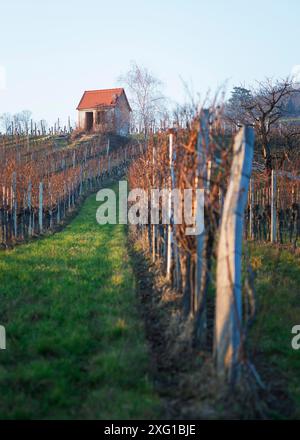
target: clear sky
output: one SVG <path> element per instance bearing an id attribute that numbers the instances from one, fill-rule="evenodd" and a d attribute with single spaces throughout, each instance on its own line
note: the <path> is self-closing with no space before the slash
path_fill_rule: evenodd
<path id="1" fill-rule="evenodd" d="M 290 74 L 293 67 L 300 64 L 300 0 L 253 0 L 249 1 L 237 0 L 49 0 L 0 0 L 0 114 L 7 111 L 12 113 L 25 109 L 31 109 L 36 119 L 46 118 L 50 123 L 57 118 L 66 119 L 69 114 L 74 120 L 76 116 L 75 109 L 84 90 L 115 87 L 118 76 L 128 69 L 131 59 L 146 66 L 165 83 L 165 93 L 173 100 L 181 101 L 184 95 L 181 77 L 195 89 L 204 95 L 208 88 L 214 91 L 228 79 L 228 89 L 234 84 L 248 83 L 268 77 L 283 77 Z"/>

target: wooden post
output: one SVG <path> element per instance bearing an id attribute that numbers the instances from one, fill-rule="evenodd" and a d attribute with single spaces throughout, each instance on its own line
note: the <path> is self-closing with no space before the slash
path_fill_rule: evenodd
<path id="1" fill-rule="evenodd" d="M 80 174 L 80 185 L 79 192 L 79 196 L 81 196 L 83 192 L 83 170 L 81 165 Z"/>
<path id="2" fill-rule="evenodd" d="M 60 198 L 58 198 L 57 201 L 57 224 L 61 223 L 60 222 L 61 217 L 60 214 Z"/>
<path id="3" fill-rule="evenodd" d="M 32 211 L 32 201 L 31 203 L 32 197 L 32 187 L 31 180 L 28 185 L 27 201 L 28 207 L 29 217 L 28 234 L 30 236 L 32 236 L 32 215 L 31 217 Z"/>
<path id="4" fill-rule="evenodd" d="M 50 219 L 49 224 L 49 228 L 52 229 L 53 225 L 53 203 L 52 190 L 51 181 L 49 181 L 48 184 L 48 193 L 50 201 L 49 212 Z"/>
<path id="5" fill-rule="evenodd" d="M 152 224 L 152 241 L 151 239 L 152 247 L 152 261 L 155 262 L 156 254 L 156 239 L 157 241 L 156 232 L 156 227 L 158 227 L 154 224 Z M 154 170 L 155 168 L 155 148 L 153 144 L 152 153 L 152 187 L 155 188 L 155 174 Z"/>
<path id="6" fill-rule="evenodd" d="M 13 172 L 12 179 L 12 204 L 13 214 L 14 232 L 14 237 L 17 238 L 17 187 L 16 189 L 17 181 L 17 177 L 16 172 Z"/>
<path id="7" fill-rule="evenodd" d="M 170 172 L 169 187 L 168 210 L 168 215 L 169 223 L 167 226 L 168 230 L 167 243 L 167 278 L 169 281 L 171 277 L 172 255 L 172 245 L 173 239 L 172 226 L 171 221 L 172 223 L 172 201 L 171 197 L 172 183 L 173 163 L 173 133 L 169 134 L 169 164 Z"/>
<path id="8" fill-rule="evenodd" d="M 276 242 L 277 232 L 277 222 L 276 203 L 276 198 L 277 192 L 276 190 L 277 186 L 277 182 L 276 173 L 273 169 L 272 171 L 271 180 L 271 242 L 274 243 Z"/>
<path id="9" fill-rule="evenodd" d="M 200 128 L 197 140 L 197 167 L 195 187 L 198 189 L 200 180 L 202 177 L 205 192 L 207 193 L 208 189 L 208 180 L 207 159 L 209 144 L 209 110 L 204 110 L 200 118 Z M 199 310 L 201 306 L 205 308 L 202 288 L 203 262 L 203 254 L 205 239 L 205 230 L 202 233 L 196 236 L 196 252 L 194 293 L 193 308 L 192 313 L 195 315 Z M 202 323 L 198 322 L 198 326 L 203 328 L 205 325 L 205 314 L 203 310 L 202 314 L 203 316 Z M 199 333 L 202 331 L 200 328 Z M 197 205 L 196 207 L 196 213 L 197 211 Z"/>
<path id="10" fill-rule="evenodd" d="M 234 147 L 234 155 L 232 164 L 230 181 L 225 199 L 218 247 L 217 264 L 217 288 L 215 322 L 214 353 L 218 375 L 224 380 L 234 381 L 237 377 L 239 369 L 239 357 L 241 345 L 242 300 L 242 288 L 241 284 L 243 225 L 245 204 L 246 206 L 249 181 L 251 176 L 254 144 L 254 130 L 250 127 L 243 127 L 236 137 Z"/>
<path id="11" fill-rule="evenodd" d="M 253 240 L 254 240 L 254 183 L 253 176 L 250 180 L 250 191 L 249 216 L 249 231 L 250 239 Z"/>
<path id="12" fill-rule="evenodd" d="M 180 291 L 182 282 L 180 261 L 179 248 L 176 235 L 176 226 L 173 218 L 173 229 L 172 233 L 173 243 L 173 252 L 175 267 L 174 266 L 175 272 L 175 286 L 178 291 Z M 176 150 L 173 145 L 172 157 L 171 176 L 172 189 L 176 188 L 176 179 L 174 169 L 174 163 L 176 160 Z"/>
<path id="13" fill-rule="evenodd" d="M 293 184 L 292 188 L 291 199 L 291 203 L 294 203 L 295 193 L 295 187 Z"/>
<path id="14" fill-rule="evenodd" d="M 172 241 L 173 249 L 171 245 L 171 258 L 173 258 L 175 265 L 175 285 L 177 290 L 179 290 L 181 286 L 181 270 L 180 263 L 179 252 L 177 244 L 175 229 L 176 228 L 171 209 L 170 213 L 171 213 L 170 227 L 171 226 Z M 170 163 L 171 185 L 171 191 L 176 187 L 176 181 L 174 168 L 174 164 L 176 160 L 176 149 L 174 145 L 174 136 L 172 133 L 172 138 L 170 138 L 170 152 L 169 150 L 170 158 Z M 170 194 L 170 209 L 172 208 L 171 205 L 172 200 Z"/>
<path id="15" fill-rule="evenodd" d="M 212 162 L 210 159 L 207 163 L 207 174 L 205 187 L 206 191 L 206 193 L 209 193 L 210 189 L 211 176 L 212 166 Z M 210 146 L 207 146 L 207 150 L 209 147 Z M 207 152 L 208 154 L 208 151 Z"/>
<path id="16" fill-rule="evenodd" d="M 35 211 L 33 208 L 32 213 L 32 235 L 34 234 L 35 228 Z"/>
<path id="17" fill-rule="evenodd" d="M 219 196 L 219 214 L 220 218 L 222 217 L 223 207 L 224 201 L 223 190 L 220 185 L 218 194 Z"/>
<path id="18" fill-rule="evenodd" d="M 41 181 L 39 184 L 39 232 L 42 233 L 43 231 L 43 184 Z"/>

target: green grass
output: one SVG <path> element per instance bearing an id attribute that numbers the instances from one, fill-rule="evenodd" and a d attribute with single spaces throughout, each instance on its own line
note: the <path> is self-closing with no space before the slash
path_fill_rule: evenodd
<path id="1" fill-rule="evenodd" d="M 269 365 L 271 370 L 273 365 L 280 374 L 288 387 L 288 391 L 294 402 L 295 411 L 291 418 L 300 419 L 300 382 L 299 378 L 300 364 L 300 350 L 296 351 L 292 349 L 291 342 L 293 336 L 291 332 L 293 326 L 300 325 L 300 256 L 294 254 L 287 250 L 269 245 L 256 245 L 251 247 L 252 264 L 257 270 L 256 284 L 258 299 L 258 310 L 257 321 L 251 335 L 251 342 L 254 350 L 262 356 Z M 274 414 L 274 418 L 282 418 L 281 414 Z"/>
<path id="2" fill-rule="evenodd" d="M 142 323 L 137 310 L 137 300 L 135 296 L 135 282 L 131 265 L 126 249 L 126 232 L 123 225 L 98 226 L 95 217 L 97 206 L 94 195 L 87 199 L 78 215 L 63 231 L 52 236 L 0 253 L 0 324 L 6 326 L 7 340 L 7 350 L 0 350 L 0 419 L 115 419 L 154 418 L 158 416 L 159 403 L 151 384 L 148 370 L 149 362 Z"/>
<path id="3" fill-rule="evenodd" d="M 149 360 L 142 323 L 137 310 L 137 301 L 135 295 L 135 280 L 126 248 L 126 233 L 123 225 L 98 226 L 95 219 L 97 205 L 94 195 L 86 201 L 77 217 L 61 233 L 0 253 L 0 324 L 6 326 L 7 338 L 7 350 L 0 350 L 0 419 L 118 419 L 157 418 L 160 412 L 160 405 L 149 378 Z M 251 245 L 251 261 L 257 272 L 256 285 L 258 297 L 258 314 L 256 323 L 251 333 L 251 344 L 254 351 L 273 369 L 281 375 L 294 402 L 295 410 L 291 417 L 300 419 L 300 351 L 294 351 L 291 346 L 291 330 L 294 325 L 300 325 L 300 257 L 287 250 L 268 245 Z M 273 418 L 283 418 L 282 414 L 273 413 Z"/>

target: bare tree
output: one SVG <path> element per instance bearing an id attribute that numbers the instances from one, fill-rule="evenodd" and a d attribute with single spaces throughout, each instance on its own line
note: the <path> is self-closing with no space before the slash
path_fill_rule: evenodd
<path id="1" fill-rule="evenodd" d="M 40 120 L 40 121 L 36 123 L 38 133 L 42 135 L 45 135 L 47 131 L 48 124 L 46 120 L 44 119 Z"/>
<path id="2" fill-rule="evenodd" d="M 195 117 L 197 107 L 192 103 L 186 103 L 182 105 L 178 105 L 174 108 L 173 113 L 173 117 L 174 121 L 173 123 L 177 126 L 183 128 L 188 128 L 190 127 L 194 117 Z"/>
<path id="3" fill-rule="evenodd" d="M 272 146 L 272 150 L 276 150 L 276 154 L 272 154 L 273 161 L 276 160 L 276 165 L 280 170 L 287 161 L 291 166 L 295 160 L 296 161 L 299 154 L 300 136 L 300 130 L 299 123 L 290 118 L 280 122 L 273 130 L 270 138 L 270 142 Z"/>
<path id="4" fill-rule="evenodd" d="M 12 134 L 16 133 L 21 134 L 28 134 L 29 130 L 30 120 L 32 112 L 28 110 L 23 110 L 22 112 L 16 113 L 12 115 L 9 113 L 5 113 L 0 116 L 0 120 L 1 124 L 4 129 L 6 134 Z"/>
<path id="5" fill-rule="evenodd" d="M 21 113 L 15 113 L 13 116 L 13 121 L 14 133 L 17 134 L 21 134 L 22 132 L 22 124 L 21 117 L 22 119 Z"/>
<path id="6" fill-rule="evenodd" d="M 133 124 L 141 131 L 145 134 L 146 139 L 150 130 L 160 120 L 160 115 L 164 113 L 166 100 L 162 92 L 162 82 L 150 73 L 148 69 L 142 66 L 139 66 L 136 62 L 132 62 L 130 69 L 126 74 L 120 76 L 118 80 L 120 83 L 127 87 L 130 100 L 130 104 L 133 110 Z"/>
<path id="7" fill-rule="evenodd" d="M 9 134 L 12 127 L 12 117 L 10 113 L 3 113 L 0 117 L 1 126 L 2 126 L 6 134 Z"/>
<path id="8" fill-rule="evenodd" d="M 19 113 L 19 119 L 22 127 L 22 131 L 27 135 L 29 132 L 30 125 L 30 121 L 32 116 L 32 112 L 29 110 L 23 110 L 23 111 Z"/>
<path id="9" fill-rule="evenodd" d="M 287 152 L 288 154 L 292 154 L 297 151 L 298 148 L 299 150 L 300 140 L 300 128 L 298 124 L 294 125 L 293 124 L 285 123 L 286 124 L 281 124 L 279 131 L 280 138 L 283 139 L 283 146 Z"/>
<path id="10" fill-rule="evenodd" d="M 272 155 L 270 142 L 270 138 L 272 130 L 278 123 L 281 118 L 285 115 L 287 98 L 297 91 L 292 87 L 292 83 L 288 78 L 284 80 L 274 82 L 268 78 L 263 82 L 258 83 L 258 88 L 251 91 L 243 88 L 238 88 L 242 93 L 243 99 L 237 100 L 232 100 L 227 107 L 227 116 L 237 124 L 249 124 L 254 126 L 259 140 L 261 144 L 263 159 L 264 157 L 266 171 L 270 173 L 272 169 Z"/>

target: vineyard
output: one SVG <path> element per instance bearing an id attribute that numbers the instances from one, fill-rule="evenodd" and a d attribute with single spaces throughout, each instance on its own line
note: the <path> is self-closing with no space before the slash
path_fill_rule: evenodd
<path id="1" fill-rule="evenodd" d="M 11 356 L 2 362 L 5 370 L 2 392 L 6 397 L 0 407 L 4 418 L 32 418 L 34 413 L 43 418 L 57 414 L 70 419 L 74 416 L 91 417 L 153 417 L 163 413 L 172 418 L 228 418 L 232 417 L 269 418 L 272 411 L 282 417 L 290 410 L 274 404 L 273 379 L 264 374 L 264 366 L 253 358 L 253 340 L 261 337 L 256 322 L 269 322 L 258 300 L 271 285 L 259 279 L 265 267 L 271 267 L 275 278 L 276 266 L 267 266 L 274 259 L 273 250 L 285 249 L 288 255 L 297 255 L 300 231 L 300 183 L 298 159 L 268 173 L 257 154 L 254 130 L 249 125 L 228 132 L 220 111 L 213 108 L 199 110 L 187 126 L 150 132 L 146 138 L 132 138 L 128 143 L 118 143 L 111 136 L 103 134 L 85 135 L 65 142 L 52 135 L 32 138 L 25 136 L 2 136 L 0 150 L 0 203 L 2 290 L 4 298 L 0 321 L 5 324 L 18 357 Z M 96 226 L 95 194 L 84 203 L 86 196 L 125 178 L 129 181 L 129 189 L 144 190 L 148 195 L 154 190 L 167 190 L 166 201 L 163 195 L 156 201 L 154 222 L 152 205 L 147 205 L 146 213 L 139 210 L 137 225 Z M 64 363 L 69 351 L 68 346 L 73 349 L 70 402 L 63 404 L 69 379 L 67 374 L 59 373 L 59 386 L 55 381 L 56 369 L 51 360 Z M 18 341 L 26 339 L 20 317 L 24 313 L 26 325 L 36 324 L 36 336 L 28 336 L 33 348 L 23 353 Z M 155 366 L 159 385 L 155 390 L 147 381 L 149 359 L 152 355 Z M 79 316 L 79 331 L 73 335 L 67 315 Z M 192 209 L 188 217 L 181 215 L 186 203 L 184 192 L 188 190 Z M 16 395 L 21 388 L 23 397 L 15 408 L 11 401 L 10 387 Z M 92 394 L 94 385 L 103 391 L 90 401 L 84 391 L 85 385 Z M 84 344 L 80 342 L 80 332 L 85 333 L 85 322 L 90 321 L 91 328 Z M 19 362 L 24 356 L 35 372 L 32 376 Z M 142 319 L 145 327 L 135 348 L 135 335 Z M 103 346 L 97 348 L 97 360 L 92 355 L 95 343 L 103 337 Z M 66 341 L 54 338 L 52 332 L 66 332 Z M 105 312 L 100 321 L 94 295 Z M 296 290 L 293 281 L 286 279 L 290 296 Z M 46 302 L 50 304 L 50 313 L 39 297 L 45 291 Z M 204 228 L 195 234 L 197 222 L 202 219 Z M 87 383 L 77 368 L 85 369 L 87 365 Z M 129 366 L 136 363 L 131 356 L 142 360 L 135 370 Z M 102 403 L 110 400 L 110 392 L 116 401 L 107 407 Z M 139 407 L 139 395 L 147 396 L 143 406 Z M 77 380 L 81 383 L 81 396 L 75 391 Z M 26 305 L 28 300 L 36 303 L 33 310 Z M 76 211 L 80 215 L 72 221 L 70 214 Z M 45 239 L 32 243 L 31 239 L 39 236 Z M 170 379 L 174 374 L 178 381 L 178 387 Z M 262 262 L 269 250 L 272 257 Z M 284 271 L 292 270 L 281 261 Z M 45 405 L 36 410 L 41 398 Z M 279 303 L 283 300 L 277 292 L 275 297 Z M 31 408 L 24 396 L 30 396 Z M 239 409 L 230 409 L 238 401 Z M 291 259 L 291 269 L 298 264 Z M 129 389 L 133 396 L 128 404 Z M 103 380 L 111 385 L 103 388 Z M 60 400 L 52 392 L 53 385 Z M 56 328 L 59 320 L 63 330 Z M 14 272 L 13 282 L 8 276 Z M 217 409 L 222 401 L 223 410 Z"/>
<path id="2" fill-rule="evenodd" d="M 292 171 L 283 170 L 273 171 L 271 185 L 269 184 L 270 180 L 263 171 L 254 170 L 253 176 L 251 180 L 250 187 L 245 229 L 246 233 L 246 237 L 258 241 L 267 242 L 265 241 L 277 242 L 281 244 L 294 244 L 295 248 L 299 237 L 300 223 L 300 211 L 299 213 L 300 199 L 299 193 L 300 177 L 296 174 L 299 169 L 299 164 L 293 164 Z"/>
<path id="3" fill-rule="evenodd" d="M 300 114 L 300 0 L 280 1 L 134 1 L 60 1 L 15 0 L 1 2 L 0 112 L 0 431 L 22 425 L 3 421 L 75 421 L 77 435 L 82 421 L 97 421 L 99 437 L 133 439 L 157 437 L 203 440 L 220 430 L 219 436 L 239 432 L 255 437 L 267 427 L 268 432 L 286 428 L 286 422 L 300 421 Z M 82 437 L 88 437 L 88 423 L 82 423 Z"/>
<path id="4" fill-rule="evenodd" d="M 0 177 L 1 198 L 0 210 L 1 244 L 6 246 L 52 229 L 60 223 L 81 197 L 89 191 L 94 191 L 101 186 L 101 182 L 108 177 L 117 173 L 122 174 L 129 162 L 134 156 L 136 150 L 135 146 L 126 146 L 121 152 L 116 146 L 110 147 L 109 139 L 99 135 L 87 141 L 61 148 L 56 145 L 54 138 L 50 137 L 34 139 L 30 142 L 27 137 L 19 137 L 15 140 L 3 138 L 0 148 Z"/>
<path id="5" fill-rule="evenodd" d="M 187 347 L 194 346 L 194 358 L 202 349 L 216 367 L 216 380 L 229 383 L 243 383 L 253 407 L 259 393 L 265 394 L 266 386 L 252 359 L 249 337 L 253 325 L 261 313 L 258 306 L 255 266 L 250 256 L 257 243 L 277 243 L 288 247 L 292 251 L 298 247 L 300 228 L 300 192 L 299 159 L 282 169 L 274 169 L 271 175 L 265 171 L 263 164 L 253 160 L 255 143 L 253 129 L 245 127 L 231 137 L 224 130 L 224 125 L 216 110 L 202 110 L 188 129 L 175 129 L 152 136 L 149 141 L 147 151 L 131 165 L 129 172 L 130 187 L 144 189 L 148 192 L 156 188 L 169 190 L 167 224 L 161 221 L 166 214 L 160 201 L 157 205 L 159 221 L 155 225 L 150 220 L 153 208 L 149 206 L 148 225 L 140 224 L 134 234 L 159 274 L 165 278 L 171 292 L 162 293 L 159 301 L 172 303 L 176 318 L 164 317 L 169 321 L 167 333 L 177 334 L 171 343 L 169 335 L 164 343 L 172 346 L 171 350 L 179 350 L 181 362 L 186 356 Z M 178 210 L 182 211 L 183 200 L 176 198 L 172 191 L 179 188 L 192 190 L 193 217 L 183 223 L 177 222 Z M 196 224 L 198 205 L 202 203 L 197 197 L 197 188 L 204 191 L 204 217 L 205 229 L 200 235 L 186 234 L 187 229 Z"/>
<path id="6" fill-rule="evenodd" d="M 222 228 L 222 216 L 226 215 L 224 211 L 225 200 L 231 184 L 237 183 L 239 171 L 243 175 L 243 162 L 238 165 L 236 163 L 243 151 L 244 160 L 249 162 L 247 175 L 249 182 L 244 182 L 239 191 L 248 194 L 242 206 L 243 218 L 243 237 L 250 240 L 257 241 L 289 244 L 296 247 L 300 231 L 300 177 L 296 174 L 300 163 L 294 163 L 287 169 L 273 170 L 271 177 L 265 170 L 263 165 L 253 161 L 253 172 L 251 171 L 254 146 L 247 138 L 251 135 L 246 131 L 236 135 L 231 139 L 224 135 L 222 124 L 215 113 L 204 111 L 199 119 L 195 119 L 191 129 L 174 130 L 169 133 L 164 133 L 153 136 L 150 140 L 146 154 L 137 160 L 130 168 L 129 179 L 132 187 L 144 188 L 148 191 L 155 188 L 167 188 L 171 191 L 175 188 L 188 188 L 194 191 L 199 187 L 205 190 L 205 226 L 206 231 L 201 239 L 185 235 L 187 224 L 179 225 L 174 222 L 174 207 L 169 206 L 170 225 L 165 226 L 149 224 L 146 231 L 141 227 L 141 233 L 147 232 L 149 249 L 153 259 L 164 258 L 167 276 L 179 290 L 192 281 L 191 291 L 198 288 L 194 286 L 195 276 L 196 266 L 205 261 L 204 273 L 211 265 L 211 258 L 217 245 L 218 230 Z M 199 284 L 206 285 L 211 277 L 206 274 Z M 191 305 L 197 302 L 188 300 L 188 312 L 192 312 Z M 194 193 L 194 209 L 196 210 L 197 201 Z M 160 209 L 160 220 L 164 214 Z M 198 247 L 200 239 L 200 255 Z M 241 135 L 244 140 L 240 140 Z M 251 148 L 247 145 L 251 143 Z"/>

